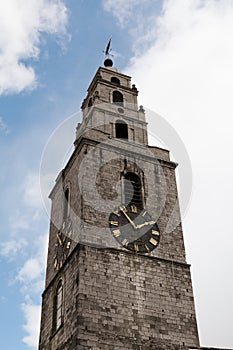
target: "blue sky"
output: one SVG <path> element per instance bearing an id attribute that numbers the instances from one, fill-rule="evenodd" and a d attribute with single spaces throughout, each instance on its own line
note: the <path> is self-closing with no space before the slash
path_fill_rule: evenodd
<path id="1" fill-rule="evenodd" d="M 187 3 L 181 0 L 147 0 L 65 1 L 32 0 L 28 3 L 18 0 L 11 0 L 0 5 L 0 143 L 2 199 L 1 204 L 0 253 L 1 271 L 0 304 L 1 310 L 0 329 L 1 347 L 5 350 L 20 350 L 35 349 L 37 342 L 39 310 L 43 288 L 49 220 L 41 198 L 39 179 L 40 165 L 44 148 L 50 136 L 59 124 L 72 114 L 78 112 L 90 81 L 103 60 L 103 50 L 110 36 L 113 36 L 114 61 L 119 70 L 132 76 L 140 92 L 139 102 L 163 116 L 178 133 L 185 144 L 192 164 L 193 177 L 192 198 L 188 211 L 183 219 L 187 259 L 191 263 L 199 330 L 202 344 L 208 346 L 233 347 L 232 322 L 231 317 L 233 310 L 232 295 L 233 291 L 232 272 L 233 261 L 231 247 L 233 239 L 231 222 L 232 212 L 232 142 L 233 38 L 233 4 L 226 0 L 191 0 Z M 181 166 L 183 159 L 175 159 Z"/>

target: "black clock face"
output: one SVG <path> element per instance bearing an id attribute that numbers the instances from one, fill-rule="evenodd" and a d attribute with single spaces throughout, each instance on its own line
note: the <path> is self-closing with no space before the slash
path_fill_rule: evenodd
<path id="1" fill-rule="evenodd" d="M 121 206 L 115 211 L 110 214 L 109 219 L 109 223 L 110 229 L 112 233 L 116 240 L 129 250 L 138 253 L 148 253 L 157 247 L 160 241 L 160 232 L 157 224 L 150 214 L 145 210 L 140 210 L 134 205 L 130 205 L 126 207 Z"/>
<path id="2" fill-rule="evenodd" d="M 60 267 L 61 268 L 67 257 L 68 256 L 71 244 L 71 240 L 69 236 L 72 232 L 72 224 L 70 220 L 66 220 L 63 224 L 61 230 L 57 233 L 57 237 L 55 247 L 54 267 L 57 271 Z"/>

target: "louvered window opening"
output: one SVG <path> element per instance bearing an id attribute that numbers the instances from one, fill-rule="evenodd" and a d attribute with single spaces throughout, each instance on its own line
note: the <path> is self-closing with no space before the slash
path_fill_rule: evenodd
<path id="1" fill-rule="evenodd" d="M 115 125 L 116 137 L 116 138 L 121 139 L 128 140 L 128 125 L 122 120 L 117 120 Z"/>
<path id="2" fill-rule="evenodd" d="M 132 173 L 133 174 L 127 173 L 124 179 L 129 180 L 125 182 L 125 201 L 126 205 L 135 205 L 139 208 L 142 209 L 143 207 L 142 199 L 141 182 L 138 176 Z"/>
<path id="3" fill-rule="evenodd" d="M 62 322 L 62 299 L 63 289 L 62 282 L 60 282 L 57 289 L 56 300 L 56 329 L 57 329 L 61 326 Z"/>
<path id="4" fill-rule="evenodd" d="M 119 106 L 123 106 L 123 96 L 121 92 L 117 91 L 113 91 L 113 103 Z"/>

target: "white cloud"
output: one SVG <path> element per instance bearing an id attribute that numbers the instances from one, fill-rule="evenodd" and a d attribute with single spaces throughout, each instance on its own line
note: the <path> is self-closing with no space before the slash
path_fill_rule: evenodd
<path id="1" fill-rule="evenodd" d="M 12 240 L 5 242 L 0 243 L 0 253 L 1 255 L 10 259 L 13 259 L 20 250 L 24 249 L 27 245 L 27 241 L 24 239 L 18 239 L 16 240 Z"/>
<path id="2" fill-rule="evenodd" d="M 10 133 L 9 132 L 9 129 L 3 118 L 0 116 L 0 131 L 1 131 L 6 134 Z"/>
<path id="3" fill-rule="evenodd" d="M 25 204 L 29 205 L 31 207 L 38 208 L 42 208 L 42 201 L 40 188 L 39 177 L 39 173 L 38 175 L 34 173 L 28 173 L 28 175 L 26 177 L 25 182 L 23 186 L 23 196 Z"/>
<path id="4" fill-rule="evenodd" d="M 165 1 L 164 13 L 156 24 L 158 39 L 146 54 L 140 57 L 136 57 L 132 60 L 129 71 L 140 83 L 139 87 L 143 92 L 140 98 L 146 106 L 152 108 L 161 114 L 177 122 L 179 128 L 188 144 L 192 141 L 196 141 L 197 134 L 193 132 L 190 136 L 191 126 L 198 134 L 198 138 L 200 142 L 200 136 L 208 136 L 208 146 L 215 146 L 217 138 L 221 137 L 220 131 L 225 135 L 224 146 L 231 145 L 231 128 L 233 124 L 231 116 L 233 109 L 231 101 L 231 92 L 233 84 L 230 73 L 233 69 L 233 36 L 229 34 L 233 32 L 233 6 L 227 1 L 206 1 L 204 6 L 199 5 L 204 3 L 196 0 L 187 2 L 177 1 Z M 227 157 L 227 152 L 222 153 L 222 143 L 215 150 L 215 157 Z M 201 142 L 191 144 L 199 149 Z M 208 152 L 205 146 L 204 150 Z M 221 123 L 219 117 L 221 115 Z"/>
<path id="5" fill-rule="evenodd" d="M 120 25 L 123 27 L 128 18 L 131 13 L 130 9 L 136 4 L 140 3 L 140 0 L 128 0 L 130 1 L 119 0 L 116 4 L 116 1 L 112 0 L 105 0 L 107 1 L 103 1 L 103 6 L 105 11 L 112 13 L 118 20 Z"/>
<path id="6" fill-rule="evenodd" d="M 47 245 L 48 241 L 47 239 L 47 235 L 43 236 L 41 236 L 37 237 L 35 248 L 35 256 L 34 258 L 30 258 L 24 263 L 23 267 L 19 270 L 18 277 L 17 277 L 21 282 L 28 283 L 34 282 L 37 279 L 41 277 L 44 272 L 44 266 L 46 258 L 47 252 Z"/>
<path id="7" fill-rule="evenodd" d="M 122 26 L 123 27 L 130 23 L 133 17 L 137 17 L 140 13 L 139 9 L 143 10 L 143 6 L 144 7 L 150 3 L 151 3 L 151 0 L 127 0 L 129 1 L 121 0 L 116 1 L 114 0 L 107 0 L 103 1 L 103 7 L 105 11 L 112 13 L 112 15 L 116 17 L 121 27 Z M 155 3 L 158 1 L 156 0 L 152 2 Z"/>
<path id="8" fill-rule="evenodd" d="M 38 236 L 36 243 L 37 250 L 34 258 L 29 258 L 24 264 L 18 273 L 17 279 L 22 285 L 21 291 L 24 297 L 25 302 L 22 306 L 22 311 L 23 309 L 25 319 L 25 323 L 23 327 L 27 335 L 23 338 L 23 342 L 27 344 L 30 347 L 37 349 L 39 336 L 41 307 L 32 302 L 32 298 L 38 296 L 41 292 L 44 286 L 44 275 L 47 252 L 48 240 L 48 235 L 44 236 Z"/>
<path id="9" fill-rule="evenodd" d="M 26 345 L 34 349 L 38 348 L 39 333 L 40 325 L 41 306 L 32 302 L 33 297 L 37 299 L 44 286 L 44 275 L 48 241 L 47 236 L 39 236 L 36 241 L 36 247 L 31 246 L 32 251 L 37 250 L 34 258 L 29 258 L 19 270 L 18 274 L 15 281 L 11 281 L 11 283 L 20 282 L 21 286 L 20 290 L 24 298 L 24 302 L 22 305 L 22 309 L 25 321 L 23 325 L 23 328 L 26 334 L 22 340 Z M 20 240 L 12 240 L 8 242 L 0 244 L 0 254 L 6 257 L 12 258 L 20 253 L 18 252 L 27 246 L 29 241 L 22 239 Z M 0 302 L 4 303 L 6 299 L 2 297 Z"/>
<path id="10" fill-rule="evenodd" d="M 194 181 L 193 198 L 188 215 L 185 220 L 185 236 L 187 240 L 188 254 L 193 266 L 196 301 L 202 344 L 210 346 L 232 347 L 233 341 L 232 333 L 230 328 L 233 309 L 233 302 L 230 296 L 233 292 L 233 282 L 229 278 L 232 273 L 233 260 L 231 252 L 232 238 L 229 233 L 231 228 L 232 206 L 230 193 L 233 193 L 233 167 L 231 162 L 233 145 L 232 133 L 233 125 L 233 106 L 232 102 L 233 80 L 233 2 L 226 0 L 219 1 L 207 0 L 191 0 L 187 2 L 182 0 L 166 0 L 164 4 L 163 11 L 158 19 L 154 12 L 154 23 L 150 30 L 148 40 L 153 40 L 150 49 L 143 53 L 138 50 L 127 70 L 128 74 L 132 76 L 141 92 L 139 99 L 145 106 L 155 111 L 164 117 L 176 128 L 189 152 L 193 167 Z M 221 326 L 219 332 L 219 319 L 221 319 Z M 180 163 L 181 159 L 175 159 Z"/>
<path id="11" fill-rule="evenodd" d="M 26 231 L 30 228 L 29 220 L 27 216 L 26 215 L 21 213 L 17 210 L 14 214 L 11 214 L 9 220 L 11 231 L 11 232 L 15 234 L 16 233 L 23 230 Z"/>
<path id="12" fill-rule="evenodd" d="M 135 53 L 142 54 L 142 52 L 145 52 L 156 37 L 156 33 L 154 25 L 157 15 L 160 10 L 161 6 L 161 0 L 131 0 L 127 1 L 121 0 L 117 1 L 111 0 L 103 1 L 103 7 L 105 11 L 111 14 L 116 18 L 118 23 L 121 28 L 127 29 L 128 32 L 132 39 L 132 49 Z M 113 52 L 115 59 L 117 56 Z"/>
<path id="13" fill-rule="evenodd" d="M 24 315 L 25 319 L 25 323 L 23 327 L 27 334 L 28 335 L 23 338 L 23 342 L 28 346 L 32 348 L 37 349 L 38 347 L 39 331 L 40 327 L 40 320 L 41 306 L 30 303 L 27 303 L 29 304 L 22 304 L 22 308 Z"/>
<path id="14" fill-rule="evenodd" d="M 33 67 L 29 65 L 28 60 L 38 58 L 40 50 L 41 34 L 44 33 L 60 36 L 66 34 L 67 14 L 66 7 L 62 0 L 11 0 L 0 2 L 0 94 L 13 93 L 18 93 L 25 89 L 33 89 L 36 85 L 36 76 Z"/>
<path id="15" fill-rule="evenodd" d="M 39 174 L 34 173 L 30 171 L 25 175 L 25 181 L 20 187 L 18 194 L 17 204 L 17 208 L 21 207 L 21 209 L 16 209 L 15 212 L 11 213 L 9 217 L 9 221 L 11 232 L 14 236 L 20 232 L 20 234 L 25 236 L 26 231 L 31 231 L 33 228 L 33 222 L 38 221 L 43 215 L 43 209 L 44 211 L 43 205 L 40 187 L 39 178 Z"/>
<path id="16" fill-rule="evenodd" d="M 24 265 L 20 270 L 18 274 L 18 279 L 22 282 L 27 283 L 32 281 L 36 279 L 41 276 L 42 272 L 43 272 L 43 268 L 37 258 L 32 258 L 28 260 L 27 260 Z"/>

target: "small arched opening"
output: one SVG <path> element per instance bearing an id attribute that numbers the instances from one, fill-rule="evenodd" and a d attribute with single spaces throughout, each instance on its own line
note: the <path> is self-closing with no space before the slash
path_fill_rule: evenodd
<path id="1" fill-rule="evenodd" d="M 123 106 L 123 94 L 120 92 L 116 90 L 114 91 L 113 92 L 113 103 L 120 106 Z"/>
<path id="2" fill-rule="evenodd" d="M 111 82 L 117 85 L 120 85 L 120 80 L 116 77 L 112 77 L 111 80 Z"/>

